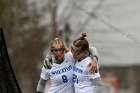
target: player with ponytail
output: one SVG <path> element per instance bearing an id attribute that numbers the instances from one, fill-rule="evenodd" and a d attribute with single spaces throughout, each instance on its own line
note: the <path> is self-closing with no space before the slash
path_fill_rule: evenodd
<path id="1" fill-rule="evenodd" d="M 79 38 L 74 41 L 72 46 L 71 47 L 72 52 L 75 59 L 77 60 L 74 67 L 74 81 L 75 93 L 100 93 L 101 91 L 101 86 L 102 86 L 100 77 L 99 70 L 95 73 L 89 73 L 89 69 L 87 67 L 88 65 L 91 61 L 92 60 L 90 56 L 89 48 L 89 44 L 86 38 L 86 33 L 83 33 Z"/>

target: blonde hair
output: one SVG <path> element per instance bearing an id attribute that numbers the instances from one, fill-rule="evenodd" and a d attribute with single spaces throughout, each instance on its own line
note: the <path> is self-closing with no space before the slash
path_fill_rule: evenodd
<path id="1" fill-rule="evenodd" d="M 69 50 L 64 42 L 64 41 L 59 38 L 54 38 L 51 42 L 51 49 L 53 44 L 58 44 L 62 45 L 63 49 L 64 47 L 65 52 L 68 52 Z"/>

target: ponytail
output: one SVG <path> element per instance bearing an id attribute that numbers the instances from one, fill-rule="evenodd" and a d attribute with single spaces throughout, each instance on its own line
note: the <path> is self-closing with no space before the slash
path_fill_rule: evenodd
<path id="1" fill-rule="evenodd" d="M 86 36 L 86 33 L 82 33 L 80 37 L 73 42 L 73 45 L 76 47 L 80 48 L 82 50 L 88 50 L 89 48 L 89 44 L 86 38 L 87 34 Z"/>

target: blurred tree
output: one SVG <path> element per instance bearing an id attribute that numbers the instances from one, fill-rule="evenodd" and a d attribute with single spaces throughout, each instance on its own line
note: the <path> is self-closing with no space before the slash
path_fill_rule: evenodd
<path id="1" fill-rule="evenodd" d="M 37 82 L 39 78 L 39 74 L 38 69 L 37 67 L 39 62 L 42 61 L 44 51 L 50 40 L 51 39 L 59 35 L 58 30 L 62 25 L 64 29 L 59 29 L 62 30 L 69 31 L 68 33 L 66 32 L 67 36 L 70 34 L 71 28 L 68 26 L 74 23 L 69 20 L 76 18 L 75 13 L 78 12 L 81 6 L 82 6 L 89 1 L 85 0 L 80 0 L 82 1 L 76 0 L 46 0 L 42 1 L 41 5 L 37 5 L 41 2 L 38 0 L 0 0 L 0 23 L 4 30 L 5 37 L 7 44 L 9 55 L 11 59 L 11 63 L 15 72 L 20 86 L 23 93 L 30 93 L 35 92 L 37 84 Z M 88 16 L 86 19 L 88 20 L 86 22 L 76 28 L 74 28 L 76 33 L 79 33 L 79 31 L 83 31 L 83 29 L 87 24 L 90 20 L 92 18 Z M 70 42 L 70 37 L 66 39 Z M 62 33 L 60 33 L 60 35 L 65 35 Z M 69 23 L 69 25 L 66 24 Z"/>
<path id="2" fill-rule="evenodd" d="M 0 24 L 2 24 L 3 20 L 3 16 L 2 16 L 6 6 L 6 2 L 4 0 L 0 0 Z"/>
<path id="3" fill-rule="evenodd" d="M 39 24 L 41 15 L 36 8 L 37 7 L 35 3 L 32 3 L 32 7 L 34 7 L 30 10 L 28 7 L 28 4 L 26 0 L 11 0 L 13 1 L 5 0 L 6 1 L 1 0 L 0 3 L 0 7 L 2 7 L 0 11 L 0 20 L 2 20 L 0 23 L 3 28 L 4 28 L 4 32 L 8 49 L 9 55 L 11 60 L 11 64 L 12 64 L 18 81 L 20 86 L 23 93 L 30 93 L 35 92 L 38 78 L 39 78 L 38 65 L 38 64 L 43 58 L 43 53 L 45 49 L 44 49 L 47 45 L 47 41 L 44 40 L 45 36 L 46 38 L 47 31 L 47 27 L 40 25 Z"/>
<path id="4" fill-rule="evenodd" d="M 70 27 L 69 23 L 66 23 L 64 27 L 64 34 L 65 34 L 64 38 L 66 42 L 67 46 L 69 46 L 70 42 L 70 37 L 72 33 L 71 27 Z"/>
<path id="5" fill-rule="evenodd" d="M 53 38 L 58 36 L 57 22 L 56 20 L 57 16 L 57 8 L 58 2 L 57 1 L 59 0 L 51 0 L 52 2 L 51 3 L 51 7 L 52 11 L 51 9 L 52 15 L 52 32 L 53 30 L 52 36 Z"/>

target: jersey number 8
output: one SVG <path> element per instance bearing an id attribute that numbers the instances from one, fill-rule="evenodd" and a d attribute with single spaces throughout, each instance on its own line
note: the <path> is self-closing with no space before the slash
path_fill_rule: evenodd
<path id="1" fill-rule="evenodd" d="M 63 75 L 62 78 L 63 82 L 66 83 L 68 82 L 67 76 L 65 75 Z"/>

